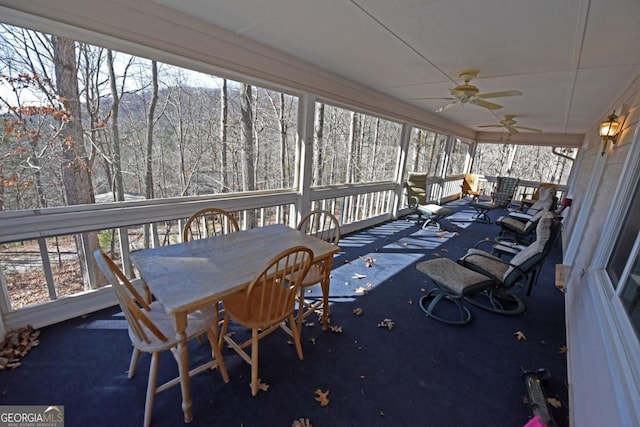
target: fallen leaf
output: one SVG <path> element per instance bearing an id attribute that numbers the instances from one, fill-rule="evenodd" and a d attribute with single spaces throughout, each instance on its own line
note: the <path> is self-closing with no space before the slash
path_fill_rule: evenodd
<path id="1" fill-rule="evenodd" d="M 568 352 L 568 347 L 564 346 L 562 346 L 558 348 L 558 353 L 560 354 L 564 354 Z"/>
<path id="2" fill-rule="evenodd" d="M 440 250 L 443 252 L 449 252 L 449 250 L 448 249 L 444 249 L 444 248 Z"/>
<path id="3" fill-rule="evenodd" d="M 312 427 L 312 426 L 309 419 L 299 418 L 301 419 L 295 420 L 293 421 L 292 426 L 293 427 Z"/>
<path id="4" fill-rule="evenodd" d="M 362 274 L 355 273 L 352 277 L 354 279 L 362 279 L 367 277 L 366 275 L 362 275 Z"/>
<path id="5" fill-rule="evenodd" d="M 328 394 L 329 396 L 329 390 L 325 391 L 324 393 L 321 389 L 317 389 L 315 392 L 316 395 L 315 400 L 319 402 L 321 406 L 327 406 L 329 403 Z"/>
<path id="6" fill-rule="evenodd" d="M 526 340 L 526 338 L 525 334 L 521 331 L 516 331 L 518 332 L 514 333 L 514 336 L 516 336 L 518 340 Z"/>
<path id="7" fill-rule="evenodd" d="M 342 326 L 334 325 L 330 325 L 329 328 L 332 332 L 338 333 L 342 333 Z"/>
<path id="8" fill-rule="evenodd" d="M 387 318 L 385 319 L 377 325 L 380 329 L 380 327 L 385 327 L 389 329 L 387 330 L 391 330 L 394 328 L 395 324 L 392 319 L 389 319 Z"/>
<path id="9" fill-rule="evenodd" d="M 288 339 L 286 343 L 289 345 L 293 345 L 294 344 L 293 341 L 289 340 Z"/>
<path id="10" fill-rule="evenodd" d="M 350 260 L 344 260 L 344 264 L 349 264 L 350 262 Z"/>
<path id="11" fill-rule="evenodd" d="M 361 316 L 363 313 L 363 309 L 360 307 L 353 309 L 353 314 L 357 316 Z"/>
<path id="12" fill-rule="evenodd" d="M 548 403 L 555 408 L 559 408 L 563 406 L 561 401 L 555 398 L 548 398 L 546 399 L 547 403 Z"/>
<path id="13" fill-rule="evenodd" d="M 264 392 L 268 391 L 269 387 L 269 385 L 265 383 L 262 382 L 260 378 L 258 380 L 258 386 L 259 390 L 266 391 Z M 251 387 L 251 384 L 250 385 Z"/>
<path id="14" fill-rule="evenodd" d="M 314 337 L 310 338 L 309 340 L 312 344 L 314 347 L 316 344 L 316 338 Z"/>
<path id="15" fill-rule="evenodd" d="M 420 291 L 424 293 L 425 291 L 426 293 L 426 289 L 425 288 L 421 288 Z"/>
<path id="16" fill-rule="evenodd" d="M 433 253 L 433 256 L 439 257 L 441 255 L 438 253 Z"/>
<path id="17" fill-rule="evenodd" d="M 379 415 L 380 413 L 380 416 L 384 416 L 385 415 L 383 411 L 380 411 Z"/>
<path id="18" fill-rule="evenodd" d="M 413 303 L 413 300 L 411 299 L 410 299 L 406 302 L 410 305 L 414 304 Z"/>
<path id="19" fill-rule="evenodd" d="M 355 293 L 358 294 L 366 294 L 369 292 L 363 287 L 359 287 L 355 289 Z"/>

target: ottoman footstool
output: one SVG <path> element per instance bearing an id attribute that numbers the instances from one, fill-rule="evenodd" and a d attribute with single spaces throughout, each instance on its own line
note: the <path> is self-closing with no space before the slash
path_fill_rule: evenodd
<path id="1" fill-rule="evenodd" d="M 453 325 L 464 325 L 470 322 L 472 317 L 467 307 L 463 303 L 464 297 L 487 288 L 493 283 L 491 278 L 467 268 L 448 258 L 438 258 L 421 262 L 416 265 L 416 269 L 427 276 L 435 283 L 436 287 L 420 299 L 420 307 L 428 316 L 442 322 Z M 435 311 L 442 301 L 451 302 L 458 310 L 458 318 L 445 317 L 441 314 L 442 310 Z"/>

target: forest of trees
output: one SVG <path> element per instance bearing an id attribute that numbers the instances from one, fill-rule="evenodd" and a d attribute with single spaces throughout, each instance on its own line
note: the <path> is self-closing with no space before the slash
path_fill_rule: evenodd
<path id="1" fill-rule="evenodd" d="M 147 198 L 162 198 L 231 192 L 290 188 L 294 185 L 298 100 L 295 96 L 217 77 L 29 30 L 3 25 L 1 29 L 2 52 L 0 58 L 0 110 L 2 114 L 0 148 L 0 210 L 30 209 L 95 202 L 95 194 L 111 193 L 114 201 L 125 200 L 125 194 L 141 195 Z M 397 123 L 323 104 L 317 104 L 313 167 L 314 186 L 393 179 L 401 126 Z"/>

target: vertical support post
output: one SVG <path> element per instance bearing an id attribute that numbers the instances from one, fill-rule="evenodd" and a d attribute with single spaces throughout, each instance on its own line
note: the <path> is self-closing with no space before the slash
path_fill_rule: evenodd
<path id="1" fill-rule="evenodd" d="M 401 135 L 399 143 L 395 177 L 395 181 L 397 185 L 391 201 L 391 207 L 390 212 L 392 219 L 397 219 L 404 190 L 403 184 L 406 171 L 406 165 L 408 154 L 408 149 L 412 130 L 412 126 L 405 122 L 402 126 Z"/>
<path id="2" fill-rule="evenodd" d="M 292 212 L 291 219 L 294 226 L 309 210 L 311 196 L 311 192 L 313 163 L 313 143 L 316 97 L 309 94 L 305 94 L 299 98 L 298 111 L 298 121 L 297 125 L 298 133 L 298 137 L 296 155 L 296 168 L 295 185 L 300 195 L 298 202 L 294 208 L 298 212 Z"/>

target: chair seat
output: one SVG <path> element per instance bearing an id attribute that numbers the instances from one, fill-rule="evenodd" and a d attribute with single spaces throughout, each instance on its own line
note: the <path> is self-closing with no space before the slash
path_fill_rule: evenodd
<path id="1" fill-rule="evenodd" d="M 442 218 L 453 214 L 454 213 L 451 209 L 435 204 L 428 204 L 424 205 L 418 205 L 416 209 L 420 215 L 426 217 L 426 220 L 422 226 L 423 229 L 433 228 L 433 231 L 442 231 L 443 228 L 439 221 Z"/>
<path id="2" fill-rule="evenodd" d="M 307 287 L 315 285 L 320 283 L 324 279 L 325 275 L 323 268 L 319 264 L 315 264 L 311 266 L 311 267 L 305 277 L 300 286 L 303 287 Z"/>
<path id="3" fill-rule="evenodd" d="M 419 304 L 422 310 L 431 318 L 452 325 L 465 325 L 469 323 L 472 317 L 470 312 L 464 305 L 462 301 L 465 296 L 482 289 L 493 282 L 490 278 L 460 265 L 456 262 L 447 258 L 439 258 L 421 262 L 416 265 L 416 269 L 427 276 L 436 284 L 435 288 L 421 298 Z M 450 302 L 457 308 L 458 317 L 445 316 L 438 311 L 442 302 Z"/>
<path id="4" fill-rule="evenodd" d="M 172 316 L 166 313 L 164 307 L 156 301 L 150 304 L 151 310 L 143 312 L 165 336 L 168 340 L 162 341 L 155 335 L 151 333 L 147 333 L 148 343 L 140 339 L 129 329 L 129 335 L 132 342 L 140 351 L 151 353 L 166 350 L 175 347 L 178 343 Z M 186 328 L 187 341 L 206 332 L 211 325 L 216 323 L 216 313 L 213 307 L 208 307 L 203 309 L 191 312 L 187 315 L 187 330 Z"/>
<path id="5" fill-rule="evenodd" d="M 252 305 L 248 303 L 247 294 L 246 290 L 239 291 L 224 298 L 222 302 L 225 312 L 247 328 L 256 329 L 266 328 L 285 320 L 289 314 L 284 314 L 278 320 L 270 317 L 268 322 L 261 321 L 260 318 L 264 318 L 266 313 L 279 306 L 283 303 L 275 300 L 283 296 L 272 287 L 262 285 L 261 289 L 255 288 L 252 292 L 262 295 L 262 298 L 254 298 L 251 300 L 254 304 Z"/>
<path id="6" fill-rule="evenodd" d="M 416 265 L 416 269 L 430 278 L 446 293 L 454 296 L 461 297 L 468 293 L 485 287 L 493 281 L 490 278 L 460 265 L 456 262 L 447 258 L 439 258 L 421 262 Z"/>

